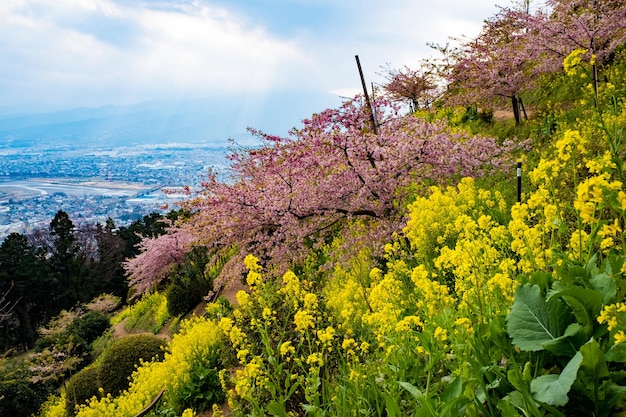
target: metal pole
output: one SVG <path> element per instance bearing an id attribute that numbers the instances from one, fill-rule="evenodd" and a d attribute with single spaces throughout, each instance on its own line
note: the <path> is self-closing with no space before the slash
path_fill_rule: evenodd
<path id="1" fill-rule="evenodd" d="M 374 134 L 378 135 L 377 129 L 377 125 L 372 106 L 368 93 L 365 81 L 360 62 L 358 55 L 355 55 L 356 60 L 359 73 L 365 97 L 366 103 L 370 112 L 370 120 L 372 125 L 372 129 Z"/>
<path id="2" fill-rule="evenodd" d="M 522 171 L 522 162 L 518 162 L 517 165 L 517 202 L 519 203 L 521 202 L 522 186 L 522 179 L 521 175 Z"/>

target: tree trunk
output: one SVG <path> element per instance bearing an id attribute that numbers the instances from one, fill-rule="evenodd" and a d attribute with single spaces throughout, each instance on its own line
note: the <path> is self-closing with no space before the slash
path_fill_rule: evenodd
<path id="1" fill-rule="evenodd" d="M 27 350 L 32 349 L 35 345 L 36 334 L 34 330 L 27 310 L 29 308 L 25 305 L 21 305 L 17 310 L 19 322 L 20 322 L 19 333 L 20 341 L 24 349 Z"/>
<path id="2" fill-rule="evenodd" d="M 518 99 L 519 103 L 520 106 L 524 116 L 524 120 L 528 120 L 528 117 L 522 100 L 520 96 Z"/>
<path id="3" fill-rule="evenodd" d="M 514 96 L 511 96 L 512 102 L 513 112 L 515 120 L 516 125 L 519 125 L 521 121 L 520 113 L 519 108 L 519 104 L 518 99 L 516 95 L 512 95 Z"/>

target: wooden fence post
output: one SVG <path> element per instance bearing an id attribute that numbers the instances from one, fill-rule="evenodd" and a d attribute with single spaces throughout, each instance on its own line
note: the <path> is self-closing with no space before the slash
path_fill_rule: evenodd
<path id="1" fill-rule="evenodd" d="M 372 129 L 375 135 L 378 135 L 377 129 L 377 125 L 372 105 L 370 100 L 365 81 L 360 62 L 358 55 L 355 55 L 355 57 L 364 93 L 366 102 L 370 113 L 370 120 L 372 125 Z"/>

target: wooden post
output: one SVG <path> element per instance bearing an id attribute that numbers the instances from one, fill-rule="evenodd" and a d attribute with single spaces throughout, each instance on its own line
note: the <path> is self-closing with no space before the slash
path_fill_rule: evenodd
<path id="1" fill-rule="evenodd" d="M 528 118 L 523 102 L 521 97 L 519 97 L 518 100 L 519 100 L 519 104 L 524 115 L 524 119 L 527 120 L 528 120 Z"/>
<path id="2" fill-rule="evenodd" d="M 521 204 L 522 190 L 522 162 L 518 162 L 517 164 L 517 168 L 516 172 L 517 176 L 517 202 Z"/>
<path id="3" fill-rule="evenodd" d="M 366 102 L 370 113 L 370 120 L 372 125 L 372 129 L 375 135 L 379 134 L 377 133 L 377 125 L 372 106 L 367 89 L 359 58 L 356 54 L 355 57 L 364 93 Z"/>

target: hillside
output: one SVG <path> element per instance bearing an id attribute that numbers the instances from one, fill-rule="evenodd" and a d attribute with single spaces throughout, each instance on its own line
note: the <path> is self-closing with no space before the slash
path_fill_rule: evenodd
<path id="1" fill-rule="evenodd" d="M 360 96 L 314 115 L 285 138 L 256 131 L 261 147 L 232 151 L 232 177 L 228 184 L 208 176 L 203 196 L 188 202 L 163 234 L 142 237 L 137 255 L 123 263 L 131 291 L 131 304 L 113 314 L 111 321 L 157 334 L 167 322 L 172 335 L 163 355 L 140 363 L 124 390 L 104 388 L 115 344 L 109 331 L 85 345 L 91 362 L 50 391 L 39 412 L 41 417 L 135 416 L 163 392 L 149 415 L 156 416 L 554 416 L 620 416 L 626 411 L 626 237 L 625 147 L 622 140 L 626 121 L 626 35 L 625 6 L 618 2 L 569 3 L 554 1 L 551 15 L 505 8 L 486 21 L 480 36 L 451 52 L 436 74 L 404 69 L 392 73 L 384 95 L 369 103 Z M 123 341 L 126 352 L 147 351 L 151 341 Z M 65 343 L 80 329 L 101 328 L 93 324 L 67 325 Z M 447 81 L 443 92 L 432 82 L 435 75 Z M 413 108 L 408 115 L 397 106 L 398 99 Z M 188 315 L 203 299 L 207 305 L 196 315 Z"/>

